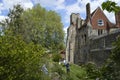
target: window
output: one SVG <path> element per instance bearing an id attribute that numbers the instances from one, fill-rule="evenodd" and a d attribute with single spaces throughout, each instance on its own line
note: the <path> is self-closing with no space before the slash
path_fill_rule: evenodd
<path id="1" fill-rule="evenodd" d="M 84 34 L 85 40 L 85 44 L 87 39 L 86 37 L 86 34 Z"/>
<path id="2" fill-rule="evenodd" d="M 104 24 L 103 20 L 99 19 L 98 22 L 98 26 L 103 26 Z"/>
<path id="3" fill-rule="evenodd" d="M 103 34 L 103 30 L 102 29 L 98 29 L 98 35 L 102 35 Z"/>

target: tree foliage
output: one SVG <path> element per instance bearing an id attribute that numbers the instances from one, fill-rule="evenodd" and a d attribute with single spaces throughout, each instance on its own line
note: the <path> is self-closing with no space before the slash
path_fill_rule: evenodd
<path id="1" fill-rule="evenodd" d="M 41 60 L 44 57 L 46 50 L 56 50 L 63 49 L 64 47 L 64 42 L 63 44 L 64 38 L 63 25 L 62 25 L 60 17 L 56 12 L 52 11 L 48 11 L 40 6 L 41 5 L 36 5 L 31 9 L 25 10 L 19 5 L 17 5 L 12 8 L 14 9 L 10 9 L 10 11 L 8 15 L 8 19 L 0 23 L 2 26 L 2 31 L 3 35 L 0 35 L 0 80 L 42 80 L 41 67 L 43 63 Z"/>
<path id="2" fill-rule="evenodd" d="M 25 42 L 34 42 L 36 44 L 40 44 L 48 49 L 52 48 L 53 49 L 59 49 L 64 48 L 64 36 L 63 25 L 62 25 L 60 16 L 55 12 L 53 11 L 47 11 L 47 10 L 43 8 L 38 4 L 39 5 L 35 5 L 32 9 L 29 9 L 25 11 L 23 11 L 22 7 L 20 5 L 14 6 L 13 10 L 10 10 L 9 16 L 8 14 L 9 19 L 8 20 L 7 18 L 5 23 L 7 28 L 13 31 L 13 35 L 18 35 L 18 34 L 22 36 Z"/>
<path id="3" fill-rule="evenodd" d="M 17 5 L 12 8 L 14 9 L 10 9 L 10 12 L 8 14 L 8 19 L 5 19 L 5 20 L 2 24 L 3 29 L 6 30 L 12 31 L 14 33 L 11 35 L 18 35 L 23 32 L 21 32 L 22 30 L 21 31 L 22 27 L 21 29 L 22 21 L 21 16 L 24 10 L 23 9 L 20 5 Z"/>
<path id="4" fill-rule="evenodd" d="M 116 65 L 119 65 L 120 67 L 120 36 L 118 39 L 114 44 L 115 48 L 113 50 L 111 58 L 118 64 Z"/>
<path id="5" fill-rule="evenodd" d="M 118 6 L 116 2 L 111 1 L 107 0 L 107 1 L 102 3 L 102 8 L 103 10 L 107 10 L 109 12 L 115 12 L 116 13 L 120 11 L 120 6 Z"/>
<path id="6" fill-rule="evenodd" d="M 61 60 L 62 58 L 60 54 L 54 54 L 53 57 L 53 61 L 55 62 L 59 62 L 60 58 Z"/>
<path id="7" fill-rule="evenodd" d="M 40 73 L 40 70 L 39 69 L 41 65 L 40 64 L 40 59 L 41 57 L 44 53 L 44 47 L 43 49 L 40 45 L 36 45 L 33 43 L 28 43 L 30 44 L 25 43 L 21 37 L 19 36 L 1 36 L 0 39 L 0 79 L 3 80 L 29 80 L 27 79 L 31 80 L 36 79 L 41 76 L 38 76 L 38 73 Z"/>

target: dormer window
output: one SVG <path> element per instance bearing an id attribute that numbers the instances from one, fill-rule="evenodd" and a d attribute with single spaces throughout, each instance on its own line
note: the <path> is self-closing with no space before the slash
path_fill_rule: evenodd
<path id="1" fill-rule="evenodd" d="M 99 19 L 98 22 L 98 26 L 103 26 L 104 24 L 103 20 L 101 19 Z"/>

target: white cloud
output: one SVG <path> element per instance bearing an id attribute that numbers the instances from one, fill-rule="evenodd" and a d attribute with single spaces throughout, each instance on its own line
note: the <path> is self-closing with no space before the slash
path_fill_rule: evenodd
<path id="1" fill-rule="evenodd" d="M 66 1 L 64 0 L 34 0 L 35 3 L 40 3 L 42 5 L 40 6 L 47 7 L 51 7 L 55 9 L 53 10 L 64 9 L 64 7 L 65 7 L 63 3 Z"/>
<path id="2" fill-rule="evenodd" d="M 65 36 L 64 40 L 65 38 L 65 42 L 66 42 L 67 34 L 67 28 L 69 27 L 64 27 Z"/>
<path id="3" fill-rule="evenodd" d="M 115 14 L 113 13 L 109 13 L 105 10 L 104 12 L 108 19 L 113 23 L 115 23 Z"/>
<path id="4" fill-rule="evenodd" d="M 32 0 L 3 0 L 1 4 L 0 2 L 0 22 L 4 17 L 3 15 L 5 14 L 1 15 L 2 12 L 1 11 L 4 10 L 9 10 L 11 8 L 12 9 L 14 5 L 18 4 L 22 4 L 20 5 L 25 9 L 34 7 L 33 6 L 33 5 L 31 1 Z"/>
<path id="5" fill-rule="evenodd" d="M 3 0 L 3 5 L 4 9 L 14 8 L 13 7 L 13 5 L 20 4 L 21 4 L 24 9 L 31 8 L 33 7 L 33 5 L 31 1 L 32 0 L 11 0 L 13 1 L 9 0 Z"/>
<path id="6" fill-rule="evenodd" d="M 3 10 L 3 3 L 0 3 L 0 15 L 2 13 L 1 10 Z"/>
<path id="7" fill-rule="evenodd" d="M 64 21 L 67 25 L 70 21 L 70 15 L 66 15 L 64 18 L 65 18 Z"/>
<path id="8" fill-rule="evenodd" d="M 81 9 L 80 8 L 78 3 L 75 3 L 75 4 L 68 6 L 66 6 L 67 15 L 70 15 L 72 12 L 76 13 L 80 12 Z"/>
<path id="9" fill-rule="evenodd" d="M 64 31 L 66 35 L 67 33 L 67 28 L 69 27 L 64 27 Z"/>
<path id="10" fill-rule="evenodd" d="M 25 9 L 32 8 L 33 6 L 34 5 L 30 2 L 25 2 L 27 3 L 23 3 L 23 5 Z"/>
<path id="11" fill-rule="evenodd" d="M 86 11 L 86 4 L 89 3 L 90 3 L 91 12 L 92 12 L 99 6 L 100 8 L 101 4 L 106 0 L 93 0 L 95 1 L 87 0 L 81 0 L 83 1 L 79 0 L 78 1 L 77 3 L 81 4 L 80 5 L 80 10 L 81 8 L 80 13 L 85 13 Z"/>
<path id="12" fill-rule="evenodd" d="M 110 0 L 116 2 L 119 7 L 120 5 L 120 0 Z"/>
<path id="13" fill-rule="evenodd" d="M 78 3 L 74 3 L 76 4 L 70 5 L 65 7 L 66 11 L 65 21 L 63 22 L 68 23 L 70 22 L 70 17 L 71 13 L 79 13 L 81 10 Z"/>
<path id="14" fill-rule="evenodd" d="M 39 3 L 43 6 L 46 7 L 55 5 L 55 1 L 57 0 L 50 0 L 52 1 L 44 0 L 34 0 L 35 3 Z"/>
<path id="15" fill-rule="evenodd" d="M 0 16 L 0 21 L 4 20 L 9 17 L 5 16 Z"/>

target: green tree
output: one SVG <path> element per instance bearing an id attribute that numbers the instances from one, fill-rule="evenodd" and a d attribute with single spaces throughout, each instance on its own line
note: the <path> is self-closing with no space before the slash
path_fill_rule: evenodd
<path id="1" fill-rule="evenodd" d="M 63 42 L 64 38 L 63 25 L 62 25 L 60 17 L 56 12 L 52 11 L 48 11 L 43 8 L 39 5 L 34 6 L 32 9 L 29 9 L 25 11 L 23 9 L 20 5 L 17 5 L 12 8 L 14 9 L 10 9 L 10 13 L 8 15 L 9 18 L 2 22 L 0 22 L 0 24 L 2 24 L 3 35 L 0 35 L 0 80 L 42 80 L 43 75 L 40 70 L 41 70 L 42 61 L 40 60 L 43 58 L 46 51 L 46 47 L 48 51 L 48 49 L 55 50 L 63 49 Z"/>
<path id="2" fill-rule="evenodd" d="M 63 49 L 64 40 L 64 36 L 63 25 L 62 25 L 60 16 L 55 12 L 53 11 L 48 11 L 43 8 L 38 4 L 39 5 L 34 6 L 32 9 L 28 10 L 23 13 L 24 15 L 22 17 L 24 21 L 23 27 L 24 25 L 29 29 L 28 33 L 31 35 L 27 35 L 28 37 L 28 39 L 32 40 L 34 42 L 39 44 L 39 43 L 43 45 L 45 47 L 50 49 L 50 48 L 54 49 L 58 49 L 62 47 Z"/>
<path id="3" fill-rule="evenodd" d="M 41 65 L 40 60 L 45 51 L 43 47 L 39 45 L 35 45 L 34 43 L 29 43 L 29 44 L 24 42 L 22 38 L 19 36 L 1 36 L 0 39 L 0 80 L 36 80 L 40 79 L 41 75 L 39 74 L 41 73 L 40 68 L 42 64 Z"/>
<path id="4" fill-rule="evenodd" d="M 115 12 L 116 13 L 120 11 L 120 6 L 117 5 L 117 3 L 109 0 L 107 0 L 107 1 L 102 3 L 102 8 L 103 10 L 107 10 L 109 12 Z"/>
<path id="5" fill-rule="evenodd" d="M 52 49 L 56 50 L 63 49 L 64 47 L 64 37 L 63 24 L 61 23 L 61 19 L 59 15 L 56 12 L 52 11 L 48 11 L 44 8 L 43 8 L 38 4 L 39 5 L 35 5 L 32 9 L 27 9 L 29 10 L 24 11 L 22 7 L 19 5 L 13 6 L 15 7 L 11 10 L 10 11 L 9 16 L 8 14 L 9 19 L 6 19 L 5 23 L 4 24 L 5 29 L 13 31 L 13 34 L 11 35 L 18 35 L 18 34 L 22 36 L 23 36 L 24 41 L 29 43 L 30 42 L 34 42 L 36 44 L 40 44 L 48 49 Z"/>
<path id="6" fill-rule="evenodd" d="M 19 5 L 14 6 L 12 10 L 10 8 L 8 16 L 9 18 L 5 20 L 3 24 L 2 25 L 4 30 L 7 30 L 5 29 L 10 30 L 14 33 L 11 35 L 17 35 L 23 32 L 20 32 L 23 30 L 20 30 L 24 28 L 20 28 L 23 26 L 21 26 L 22 22 L 21 16 L 23 12 L 24 11 L 22 7 L 18 4 Z"/>

